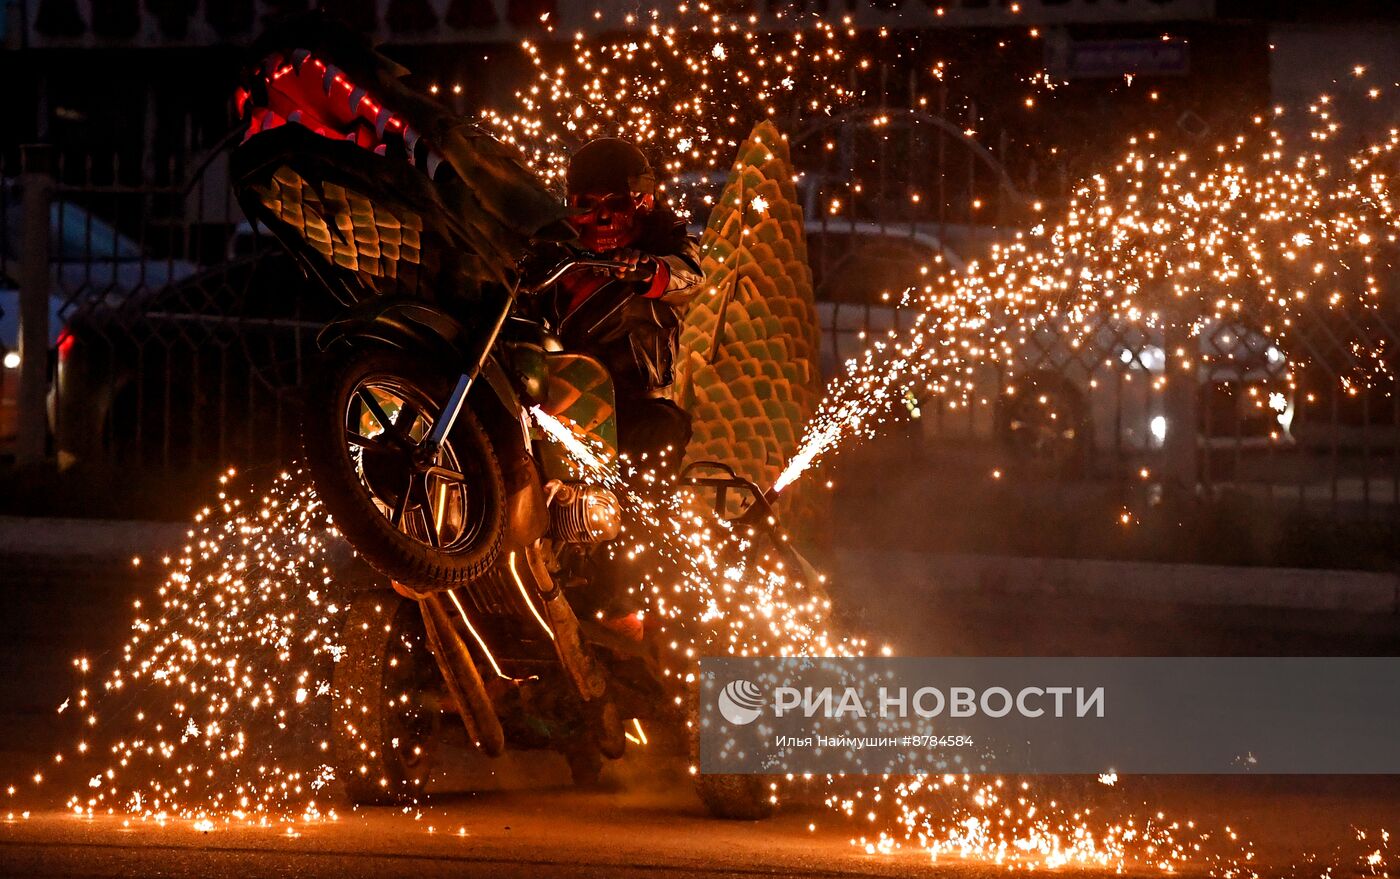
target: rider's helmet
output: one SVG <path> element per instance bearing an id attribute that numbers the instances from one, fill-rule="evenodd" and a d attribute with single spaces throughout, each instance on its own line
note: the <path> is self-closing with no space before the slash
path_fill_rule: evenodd
<path id="1" fill-rule="evenodd" d="M 594 140 L 581 147 L 571 158 L 566 175 L 569 206 L 573 212 L 570 221 L 578 233 L 579 241 L 585 249 L 596 252 L 607 252 L 633 244 L 641 234 L 641 219 L 654 208 L 655 177 L 646 157 L 638 147 L 624 139 L 608 137 Z"/>

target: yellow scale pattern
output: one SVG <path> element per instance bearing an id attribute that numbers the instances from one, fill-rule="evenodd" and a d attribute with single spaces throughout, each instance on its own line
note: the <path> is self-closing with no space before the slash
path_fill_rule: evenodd
<path id="1" fill-rule="evenodd" d="M 687 450 L 687 460 L 719 460 L 765 488 L 770 487 L 795 447 L 820 398 L 819 335 L 801 209 L 795 195 L 787 140 L 771 122 L 758 123 L 740 149 L 726 186 L 709 219 L 701 249 L 705 288 L 684 317 L 677 371 L 676 398 L 694 417 L 694 436 Z"/>
<path id="2" fill-rule="evenodd" d="M 375 205 L 368 199 L 333 183 L 323 184 L 320 193 L 292 169 L 283 166 L 271 177 L 270 185 L 256 189 L 264 204 L 286 223 L 299 230 L 307 242 L 329 262 L 372 278 L 396 278 L 401 264 L 414 265 L 420 261 L 421 218 L 415 215 L 401 218 Z"/>

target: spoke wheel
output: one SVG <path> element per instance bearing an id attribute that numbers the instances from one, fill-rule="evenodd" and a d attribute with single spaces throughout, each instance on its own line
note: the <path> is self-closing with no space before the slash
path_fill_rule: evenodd
<path id="1" fill-rule="evenodd" d="M 431 455 L 422 448 L 433 427 L 433 404 L 422 391 L 392 376 L 365 376 L 349 396 L 346 415 L 346 443 L 362 483 L 378 509 L 394 527 L 418 542 L 448 553 L 475 540 L 484 521 L 474 489 L 482 480 L 477 468 L 462 468 L 450 439 Z"/>
<path id="2" fill-rule="evenodd" d="M 304 418 L 304 442 L 308 465 L 319 494 L 339 530 L 370 565 L 392 579 L 419 591 L 438 591 L 468 582 L 484 573 L 494 561 L 504 532 L 504 486 L 500 467 L 488 438 L 468 406 L 464 407 L 443 442 L 434 449 L 428 441 L 436 418 L 450 395 L 451 377 L 435 373 L 403 352 L 385 351 L 355 352 L 330 364 L 313 390 Z"/>

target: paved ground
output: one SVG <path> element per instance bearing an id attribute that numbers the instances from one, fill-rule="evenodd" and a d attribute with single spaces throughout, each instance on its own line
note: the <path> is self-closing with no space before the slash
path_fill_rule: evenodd
<path id="1" fill-rule="evenodd" d="M 124 826 L 118 818 L 84 820 L 46 812 L 0 824 L 0 874 L 7 876 L 331 877 L 444 875 L 569 877 L 692 876 L 988 876 L 1006 872 L 983 860 L 949 857 L 934 864 L 926 854 L 867 855 L 849 840 L 861 828 L 817 806 L 796 806 L 768 822 L 754 824 L 718 822 L 705 818 L 684 791 L 582 793 L 560 789 L 450 797 L 409 816 L 390 809 L 365 810 L 334 822 L 300 827 L 295 837 L 277 829 L 218 828 L 204 833 L 186 824 Z M 1222 833 L 1226 825 L 1251 842 L 1255 856 L 1248 864 L 1264 876 L 1318 876 L 1324 864 L 1336 864 L 1335 876 L 1367 875 L 1360 860 L 1379 843 L 1357 841 L 1354 828 L 1400 827 L 1400 792 L 1394 782 L 1359 779 L 1293 781 L 1200 778 L 1120 782 L 1120 789 L 1094 791 L 1083 781 L 1045 780 L 1046 798 L 1080 796 L 1104 815 L 1151 817 L 1157 809 L 1195 819 L 1197 828 L 1214 828 L 1216 836 L 1176 871 L 1182 875 L 1202 875 L 1223 865 L 1215 858 L 1241 850 Z M 1111 875 L 1113 870 L 1087 870 L 1086 875 Z M 1128 873 L 1154 874 L 1149 867 Z"/>
<path id="2" fill-rule="evenodd" d="M 985 861 L 943 858 L 937 865 L 915 852 L 870 856 L 850 840 L 891 824 L 848 819 L 822 806 L 820 794 L 798 792 L 778 818 L 756 825 L 707 820 L 683 783 L 643 760 L 614 769 L 611 790 L 585 793 L 562 787 L 562 765 L 554 760 L 515 761 L 515 775 L 490 778 L 490 793 L 461 794 L 483 775 L 459 772 L 455 793 L 443 793 L 413 814 L 384 809 L 347 813 L 338 822 L 301 826 L 294 837 L 280 829 L 218 827 L 204 834 L 187 823 L 124 825 L 120 818 L 74 819 L 23 789 L 0 808 L 0 876 L 343 877 L 366 876 L 695 876 L 1000 875 L 1005 870 Z M 901 590 L 862 602 L 862 621 L 873 630 L 889 632 L 903 653 L 1127 654 L 1386 654 L 1398 643 L 1393 617 L 1070 601 L 972 594 L 944 598 L 935 606 Z M 1381 846 L 1376 834 L 1382 827 L 1400 831 L 1400 778 L 1124 778 L 1112 789 L 1085 778 L 1037 778 L 1029 798 L 1043 814 L 1060 805 L 1089 811 L 1088 823 L 1101 826 L 1149 820 L 1194 821 L 1177 839 L 1210 837 L 1177 872 L 1189 875 L 1223 870 L 1249 839 L 1255 856 L 1248 863 L 1263 876 L 1318 876 L 1331 864 L 1333 876 L 1370 875 L 1360 858 Z M 149 588 L 144 575 L 123 564 L 0 559 L 0 761 L 0 779 L 23 777 L 59 739 L 55 705 L 69 689 L 72 656 L 111 650 L 124 635 L 130 599 Z M 947 812 L 964 797 L 929 800 L 932 813 Z"/>

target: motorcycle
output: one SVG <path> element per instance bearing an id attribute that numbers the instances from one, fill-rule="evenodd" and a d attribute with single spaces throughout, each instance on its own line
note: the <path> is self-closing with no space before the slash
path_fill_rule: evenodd
<path id="1" fill-rule="evenodd" d="M 549 749 L 564 754 L 576 783 L 594 783 L 606 759 L 621 758 L 629 741 L 665 740 L 679 753 L 693 756 L 697 709 L 680 676 L 661 673 L 656 643 L 626 639 L 575 606 L 597 583 L 601 556 L 624 529 L 624 502 L 613 490 L 587 478 L 576 455 L 541 428 L 541 418 L 564 426 L 604 461 L 618 452 L 612 379 L 598 359 L 562 349 L 550 328 L 518 306 L 571 271 L 623 269 L 623 264 L 578 252 L 536 275 L 502 254 L 527 252 L 520 239 L 549 240 L 559 208 L 541 200 L 532 176 L 505 160 L 497 148 L 404 91 L 382 57 L 321 27 L 295 29 L 268 43 L 238 99 L 250 128 L 232 163 L 244 211 L 276 235 L 309 274 L 347 306 L 317 337 L 326 364 L 312 383 L 302 417 L 306 463 L 318 495 L 348 544 L 393 587 L 355 594 L 346 611 L 341 657 L 335 666 L 334 760 L 347 793 L 356 802 L 391 802 L 422 794 L 446 713 L 457 714 L 476 749 L 493 758 L 508 749 Z M 722 465 L 700 462 L 683 470 L 676 489 L 713 493 L 717 517 L 741 510 L 744 525 L 768 533 L 768 545 L 804 564 L 781 534 L 767 495 Z M 714 816 L 753 819 L 768 815 L 774 802 L 767 778 L 692 773 L 700 799 Z M 534 215 L 506 221 L 506 203 Z"/>
<path id="2" fill-rule="evenodd" d="M 606 759 L 620 759 L 628 744 L 652 737 L 689 756 L 695 712 L 679 679 L 660 674 L 656 644 L 628 640 L 575 609 L 570 596 L 593 585 L 599 551 L 623 529 L 623 504 L 610 489 L 581 480 L 579 462 L 531 422 L 534 405 L 563 424 L 588 425 L 586 436 L 601 456 L 616 450 L 609 378 L 602 364 L 587 355 L 558 350 L 543 326 L 507 316 L 497 324 L 476 378 L 437 372 L 415 352 L 360 333 L 333 334 L 331 365 L 319 380 L 304 418 L 308 470 L 338 529 L 368 563 L 391 579 L 397 595 L 363 594 L 352 600 L 344 629 L 352 635 L 332 681 L 337 694 L 353 694 L 335 723 L 338 754 L 352 772 L 352 798 L 362 802 L 392 801 L 420 790 L 431 763 L 421 756 L 438 720 L 425 727 L 417 705 L 418 733 L 404 727 L 402 694 L 430 692 L 409 654 L 414 621 L 403 600 L 418 603 L 425 646 L 446 685 L 447 704 L 461 717 L 473 745 L 490 757 L 511 748 L 556 750 L 564 755 L 576 784 L 594 784 Z M 702 801 L 717 817 L 760 818 L 771 812 L 771 794 L 763 777 L 696 774 L 693 779 Z M 745 522 L 768 523 L 773 514 L 761 491 L 721 465 L 699 462 L 686 468 L 679 487 L 713 489 L 717 508 L 729 508 L 729 492 L 744 494 Z M 622 267 L 622 263 L 578 257 L 557 265 L 536 287 L 547 286 L 568 270 Z"/>

